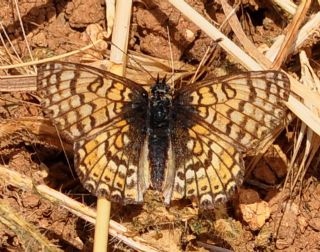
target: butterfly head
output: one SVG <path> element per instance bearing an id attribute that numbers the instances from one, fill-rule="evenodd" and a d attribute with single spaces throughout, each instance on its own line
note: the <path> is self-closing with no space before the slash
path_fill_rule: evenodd
<path id="1" fill-rule="evenodd" d="M 170 92 L 170 88 L 168 84 L 166 82 L 166 76 L 162 79 L 158 78 L 160 77 L 158 75 L 156 82 L 152 87 L 151 92 L 152 96 L 158 99 L 162 99 L 166 97 L 169 93 Z"/>
<path id="2" fill-rule="evenodd" d="M 172 98 L 169 85 L 166 82 L 166 77 L 162 78 L 164 79 L 159 79 L 158 75 L 156 83 L 152 86 L 151 90 L 151 94 L 149 102 L 149 107 L 151 116 L 150 117 L 151 124 L 157 125 L 157 127 L 163 126 L 163 124 L 167 125 L 169 118 L 169 113 L 171 105 Z"/>

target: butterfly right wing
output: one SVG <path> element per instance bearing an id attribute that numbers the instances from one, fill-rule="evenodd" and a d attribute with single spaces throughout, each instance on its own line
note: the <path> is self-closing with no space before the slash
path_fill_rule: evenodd
<path id="1" fill-rule="evenodd" d="M 175 160 L 176 173 L 166 177 L 164 194 L 166 203 L 185 197 L 194 198 L 204 208 L 213 208 L 216 202 L 228 199 L 236 187 L 242 183 L 244 171 L 244 165 L 241 155 L 244 150 L 249 150 L 256 147 L 259 143 L 271 134 L 276 128 L 282 124 L 285 113 L 285 107 L 283 102 L 288 100 L 290 89 L 290 82 L 286 75 L 277 71 L 260 71 L 256 72 L 249 72 L 212 79 L 185 86 L 176 91 L 173 103 L 175 119 L 173 123 L 171 136 L 173 153 Z"/>
<path id="2" fill-rule="evenodd" d="M 59 62 L 54 62 L 47 64 L 39 65 L 37 82 L 39 91 L 43 94 L 43 107 L 48 113 L 52 121 L 60 132 L 74 142 L 75 166 L 84 187 L 97 196 L 104 196 L 109 199 L 125 203 L 143 201 L 143 193 L 149 185 L 146 134 L 147 93 L 141 86 L 125 78 L 91 67 L 79 64 Z"/>

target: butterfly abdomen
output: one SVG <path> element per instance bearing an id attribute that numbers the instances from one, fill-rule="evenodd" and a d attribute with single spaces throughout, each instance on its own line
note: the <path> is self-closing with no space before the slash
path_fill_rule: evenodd
<path id="1" fill-rule="evenodd" d="M 151 167 L 151 182 L 153 188 L 160 191 L 164 180 L 165 170 L 167 159 L 167 154 L 169 146 L 169 129 L 171 113 L 171 97 L 169 94 L 169 86 L 164 81 L 158 81 L 153 87 L 151 92 L 151 96 L 149 100 L 149 123 L 148 121 L 149 129 L 149 156 Z"/>

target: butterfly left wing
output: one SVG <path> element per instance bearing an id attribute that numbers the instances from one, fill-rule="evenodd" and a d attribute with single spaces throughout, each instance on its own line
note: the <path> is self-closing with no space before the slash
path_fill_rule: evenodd
<path id="1" fill-rule="evenodd" d="M 102 195 L 109 199 L 125 203 L 143 201 L 143 193 L 148 186 L 149 181 L 148 174 L 148 166 L 146 140 L 146 127 L 147 93 L 141 86 L 127 79 L 105 71 L 85 65 L 61 62 L 54 62 L 47 64 L 39 65 L 37 82 L 39 91 L 43 94 L 43 107 L 48 113 L 52 121 L 60 132 L 74 142 L 75 162 L 75 168 L 84 186 L 92 193 L 98 196 Z"/>
<path id="2" fill-rule="evenodd" d="M 124 204 L 135 203 L 142 203 L 145 190 L 149 187 L 149 166 L 147 156 L 148 151 L 145 131 L 138 127 L 142 125 L 138 122 L 130 122 L 126 119 L 109 124 L 104 131 L 93 137 L 81 139 L 75 142 L 74 148 L 75 152 L 75 166 L 77 169 L 79 177 L 86 189 L 95 195 L 105 197 L 110 200 Z"/>

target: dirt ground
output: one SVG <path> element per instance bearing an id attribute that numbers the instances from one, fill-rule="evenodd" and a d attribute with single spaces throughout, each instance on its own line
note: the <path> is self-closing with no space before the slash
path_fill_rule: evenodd
<path id="1" fill-rule="evenodd" d="M 272 144 L 262 158 L 247 175 L 243 185 L 231 201 L 213 211 L 200 211 L 190 200 L 183 200 L 169 208 L 165 207 L 153 192 L 147 192 L 143 206 L 112 204 L 112 219 L 122 224 L 130 230 L 126 235 L 133 238 L 139 237 L 145 239 L 149 245 L 169 251 L 320 251 L 320 171 L 316 155 L 303 180 L 298 180 L 298 186 L 291 190 L 288 182 L 284 187 L 297 130 L 302 125 L 295 118 Z M 39 105 L 40 99 L 36 92 L 2 92 L 0 96 L 0 131 L 0 166 L 17 172 L 29 178 L 37 185 L 44 184 L 94 209 L 96 200 L 83 187 L 74 172 L 72 146 L 69 142 L 60 142 L 50 122 L 46 121 Z M 46 1 L 42 0 L 29 1 L 23 0 L 18 2 L 20 13 L 29 45 L 35 60 L 70 52 L 91 43 L 87 33 L 87 27 L 93 23 L 105 28 L 105 3 L 101 0 Z M 129 49 L 158 58 L 170 60 L 169 37 L 170 39 L 173 59 L 196 67 L 212 42 L 199 28 L 186 19 L 166 1 L 134 1 L 129 44 Z M 11 184 L 6 179 L 0 178 L 0 202 L 1 212 L 4 218 L 15 214 L 42 235 L 52 244 L 64 251 L 92 251 L 94 226 L 56 203 L 43 198 L 37 192 L 25 190 Z M 268 1 L 258 0 L 242 0 L 237 13 L 246 34 L 259 49 L 271 46 L 274 38 L 281 34 L 292 18 Z M 1 23 L 19 56 L 25 61 L 30 60 L 14 1 L 0 0 L 0 12 Z M 43 250 L 30 234 L 13 227 L 0 218 L 0 251 L 38 251 Z M 204 1 L 188 0 L 190 4 L 205 17 L 216 25 L 223 23 L 225 18 L 221 5 L 214 1 Z M 214 71 L 222 68 L 226 73 L 243 69 L 238 65 L 220 48 L 216 47 L 212 55 L 213 59 L 210 68 Z M 65 59 L 72 62 L 85 62 L 99 60 L 109 56 L 107 48 L 96 48 L 96 50 L 71 56 Z M 282 67 L 294 75 L 300 76 L 299 58 L 293 54 Z M 135 250 L 116 239 L 110 238 L 110 251 L 133 251 Z M 312 45 L 307 49 L 312 62 L 319 60 L 318 45 Z M 47 135 L 40 135 L 33 131 L 42 120 L 51 133 Z M 17 62 L 15 55 L 10 61 L 5 58 L 5 48 L 0 45 L 1 65 Z M 8 71 L 0 70 L 1 75 L 26 74 L 21 68 Z M 229 38 L 238 43 L 229 26 L 225 26 L 221 29 Z M 249 153 L 246 158 L 247 166 L 255 157 Z M 314 3 L 313 13 L 319 11 L 319 6 Z M 14 55 L 12 46 L 8 53 Z"/>

